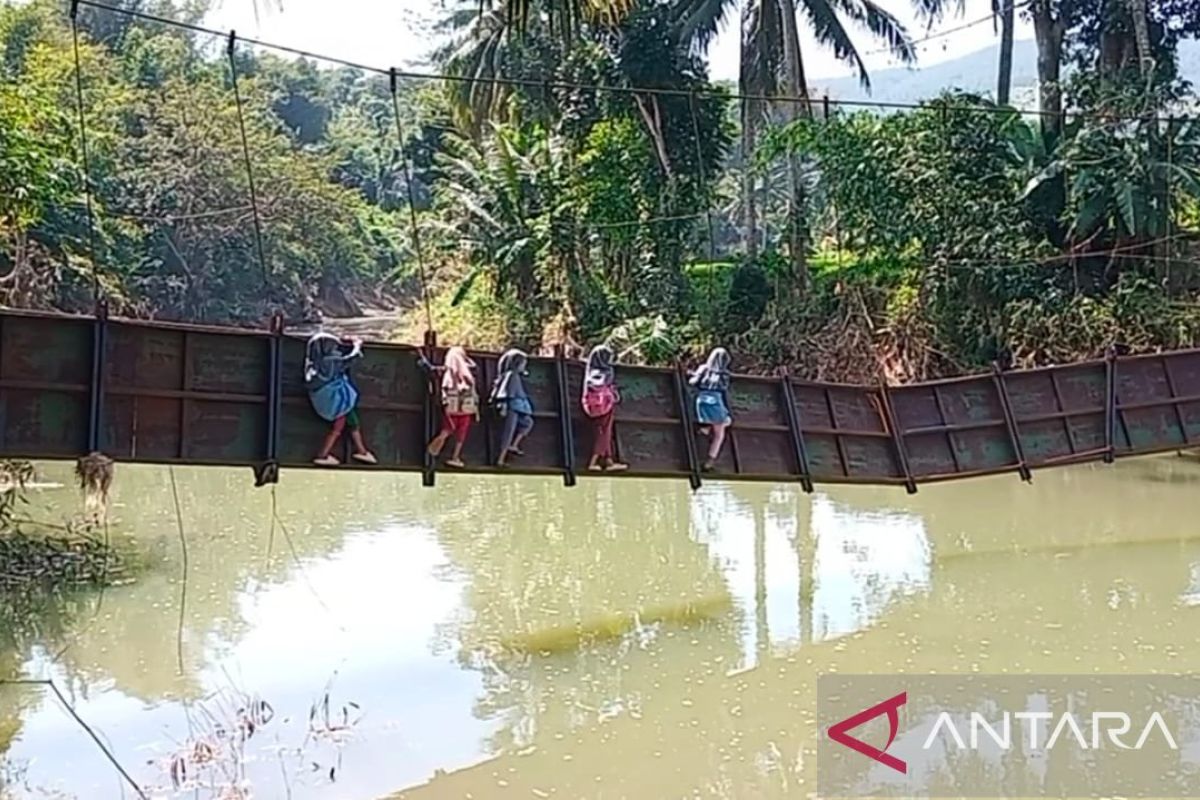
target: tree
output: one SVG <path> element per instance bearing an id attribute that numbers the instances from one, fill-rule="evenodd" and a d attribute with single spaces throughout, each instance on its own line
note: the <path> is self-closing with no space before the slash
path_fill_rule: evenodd
<path id="1" fill-rule="evenodd" d="M 116 312 L 226 321 L 249 319 L 259 322 L 276 306 L 294 313 L 330 286 L 375 292 L 406 275 L 398 215 L 389 204 L 395 182 L 391 156 L 396 147 L 390 100 L 385 84 L 387 145 L 379 154 L 378 187 L 355 184 L 361 141 L 349 141 L 359 126 L 331 127 L 332 98 L 348 76 L 317 71 L 302 62 L 262 61 L 247 53 L 238 64 L 250 161 L 257 178 L 257 206 L 267 264 L 259 266 L 240 122 L 223 53 L 212 54 L 192 33 L 135 19 L 109 20 L 119 14 L 93 15 L 81 29 L 79 56 L 88 144 L 92 219 L 85 212 L 79 142 L 74 41 L 61 9 L 48 0 L 36 1 L 0 10 L 4 87 L 0 92 L 0 146 L 9 159 L 2 173 L 16 183 L 0 189 L 7 205 L 0 259 L 21 268 L 6 271 L 8 301 L 81 310 L 91 306 L 93 276 Z M 355 119 L 374 118 L 370 91 L 346 92 Z M 104 35 L 95 42 L 87 31 Z"/>
<path id="2" fill-rule="evenodd" d="M 838 58 L 852 65 L 864 86 L 870 88 L 870 77 L 843 19 L 868 31 L 875 38 L 881 40 L 903 64 L 915 63 L 916 52 L 905 28 L 892 14 L 870 0 L 749 0 L 743 7 L 739 91 L 744 97 L 783 94 L 786 99 L 777 110 L 785 123 L 812 114 L 795 16 L 802 9 L 820 43 L 832 49 Z M 682 33 L 703 50 L 711 43 L 731 9 L 737 4 L 732 0 L 681 0 L 675 14 Z M 805 280 L 806 226 L 802 217 L 805 202 L 799 165 L 791 162 L 788 169 L 789 192 L 788 207 L 790 249 L 798 280 Z M 753 97 L 742 100 L 743 151 L 752 155 L 762 125 L 771 113 L 771 105 Z M 756 255 L 758 238 L 756 193 L 751 175 L 745 179 L 744 221 L 748 255 Z M 931 22 L 942 17 L 952 6 L 962 11 L 962 0 L 913 0 L 922 17 Z"/>
<path id="3" fill-rule="evenodd" d="M 1039 109 L 1043 133 L 1050 141 L 1057 141 L 1062 131 L 1063 98 L 1061 80 L 1063 42 L 1068 26 L 1065 7 L 1070 5 L 1070 0 L 1033 0 L 1028 8 L 1034 24 L 1035 38 L 1038 53 L 1037 62 L 1039 86 Z"/>
<path id="4" fill-rule="evenodd" d="M 504 27 L 521 34 L 531 25 L 531 20 L 540 14 L 544 14 L 549 28 L 566 40 L 576 35 L 581 25 L 587 23 L 614 25 L 620 22 L 633 5 L 635 0 L 480 0 L 481 11 L 500 10 Z"/>
<path id="5" fill-rule="evenodd" d="M 993 15 L 999 17 L 1001 28 L 1001 38 L 999 58 L 997 99 L 997 103 L 1001 105 L 1009 105 L 1011 92 L 1015 25 L 1015 10 L 1016 0 L 993 0 L 992 5 Z"/>
<path id="6" fill-rule="evenodd" d="M 72 131 L 69 118 L 34 84 L 4 84 L 0 89 L 0 234 L 6 242 L 7 264 L 0 263 L 0 296 L 17 305 L 28 303 L 33 255 L 29 232 L 42 222 L 50 206 L 73 202 L 78 186 L 72 156 Z"/>
<path id="7" fill-rule="evenodd" d="M 547 300 L 545 276 L 539 273 L 539 258 L 552 248 L 551 218 L 566 178 L 563 142 L 530 125 L 496 124 L 491 134 L 479 142 L 459 136 L 450 136 L 439 162 L 443 177 L 437 192 L 442 229 L 465 257 L 470 269 L 455 295 L 455 303 L 461 302 L 478 279 L 486 275 L 490 279 L 492 291 L 499 297 L 512 300 L 534 321 Z"/>
<path id="8" fill-rule="evenodd" d="M 1139 59 L 1139 71 L 1143 78 L 1149 80 L 1154 70 L 1155 60 L 1151 45 L 1147 12 L 1146 0 L 1127 0 L 1129 13 L 1135 33 L 1135 38 Z"/>

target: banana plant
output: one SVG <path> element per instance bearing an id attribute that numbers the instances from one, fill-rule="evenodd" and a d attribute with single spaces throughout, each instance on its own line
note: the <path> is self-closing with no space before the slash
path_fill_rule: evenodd
<path id="1" fill-rule="evenodd" d="M 454 296 L 453 304 L 460 304 L 481 276 L 490 275 L 495 293 L 501 296 L 511 293 L 523 305 L 536 305 L 541 297 L 538 265 L 553 247 L 553 219 L 566 175 L 564 152 L 559 140 L 532 126 L 494 125 L 490 135 L 478 142 L 457 136 L 450 139 L 437 161 L 443 176 L 438 189 L 439 225 L 443 240 L 459 251 L 471 267 Z"/>
<path id="2" fill-rule="evenodd" d="M 1065 223 L 1069 241 L 1077 249 L 1091 249 L 1091 242 L 1117 243 L 1148 242 L 1166 237 L 1174 220 L 1175 212 L 1187 199 L 1200 199 L 1200 125 L 1189 119 L 1166 121 L 1151 117 L 1134 120 L 1089 120 L 1069 127 L 1052 158 L 1027 184 L 1024 196 L 1029 199 L 1050 183 L 1064 177 L 1068 195 Z"/>

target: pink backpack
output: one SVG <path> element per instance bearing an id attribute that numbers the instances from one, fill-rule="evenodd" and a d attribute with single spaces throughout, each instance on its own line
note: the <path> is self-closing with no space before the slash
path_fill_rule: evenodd
<path id="1" fill-rule="evenodd" d="M 583 394 L 582 402 L 583 410 L 590 417 L 602 417 L 611 412 L 618 401 L 618 396 L 615 387 L 611 385 L 604 385 L 596 387 L 589 387 Z"/>

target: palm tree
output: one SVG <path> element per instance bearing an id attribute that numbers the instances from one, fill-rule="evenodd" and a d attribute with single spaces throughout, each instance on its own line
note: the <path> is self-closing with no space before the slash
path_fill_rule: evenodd
<path id="1" fill-rule="evenodd" d="M 1001 38 L 998 74 L 997 103 L 1001 105 L 1007 105 L 1010 101 L 1011 92 L 1015 23 L 1015 7 L 1017 0 L 992 0 L 992 8 L 993 16 L 999 18 L 1001 29 Z"/>
<path id="2" fill-rule="evenodd" d="M 511 94 L 510 87 L 488 80 L 504 73 L 515 43 L 519 44 L 526 34 L 537 33 L 562 45 L 570 44 L 579 34 L 584 24 L 601 28 L 617 26 L 633 7 L 637 0 L 454 0 L 448 4 L 448 11 L 437 27 L 438 32 L 449 36 L 449 42 L 433 53 L 433 59 L 453 75 L 473 79 L 459 82 L 451 86 L 453 106 L 458 115 L 458 126 L 478 132 L 485 121 L 504 116 L 503 102 Z"/>
<path id="3" fill-rule="evenodd" d="M 906 28 L 892 13 L 870 0 L 742 0 L 742 25 L 739 91 L 742 95 L 742 145 L 747 162 L 751 161 L 760 126 L 775 112 L 786 122 L 812 113 L 797 25 L 797 14 L 802 11 L 819 43 L 832 49 L 836 57 L 852 66 L 864 87 L 871 88 L 867 68 L 846 24 L 862 27 L 887 46 L 893 56 L 906 65 L 916 62 L 916 52 Z M 706 50 L 739 0 L 678 0 L 677 20 L 684 34 L 701 50 Z M 792 261 L 799 271 L 798 278 L 804 280 L 803 185 L 798 164 L 789 164 L 789 233 Z M 748 256 L 756 255 L 758 238 L 757 199 L 752 176 L 747 174 L 743 188 L 745 195 L 743 207 Z M 931 25 L 952 9 L 961 14 L 965 0 L 911 0 L 922 20 Z M 766 103 L 762 97 L 786 97 L 784 102 Z"/>
<path id="4" fill-rule="evenodd" d="M 1146 0 L 1128 0 L 1128 8 L 1134 29 L 1136 43 L 1139 56 L 1139 67 L 1141 74 L 1149 80 L 1155 66 L 1153 52 L 1151 46 Z"/>
<path id="5" fill-rule="evenodd" d="M 633 5 L 633 0 L 498 0 L 477 0 L 481 11 L 493 11 L 498 6 L 502 9 L 506 26 L 518 32 L 523 32 L 538 12 L 544 14 L 552 30 L 555 30 L 568 39 L 577 32 L 582 21 L 612 25 L 618 23 Z"/>
<path id="6" fill-rule="evenodd" d="M 471 269 L 454 296 L 453 305 L 462 301 L 479 277 L 490 276 L 493 291 L 501 297 L 510 293 L 524 309 L 536 312 L 546 297 L 537 273 L 538 254 L 552 249 L 551 219 L 567 168 L 560 140 L 538 129 L 514 124 L 493 124 L 490 135 L 478 141 L 453 135 L 447 137 L 445 150 L 437 158 L 444 177 L 438 184 L 437 208 L 455 210 L 448 221 L 437 222 L 445 234 L 456 240 Z"/>

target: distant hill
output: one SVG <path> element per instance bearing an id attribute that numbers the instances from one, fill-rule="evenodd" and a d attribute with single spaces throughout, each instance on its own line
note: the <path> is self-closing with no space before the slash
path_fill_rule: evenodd
<path id="1" fill-rule="evenodd" d="M 998 44 L 957 59 L 917 69 L 894 68 L 871 72 L 872 91 L 869 95 L 853 77 L 810 80 L 813 95 L 819 97 L 827 93 L 833 99 L 871 103 L 914 103 L 939 95 L 943 90 L 956 89 L 994 97 L 998 56 Z M 1021 107 L 1029 107 L 1036 102 L 1036 45 L 1031 39 L 1014 42 L 1013 87 L 1013 103 Z M 1200 41 L 1188 40 L 1181 43 L 1179 52 L 1181 75 L 1200 88 Z"/>

